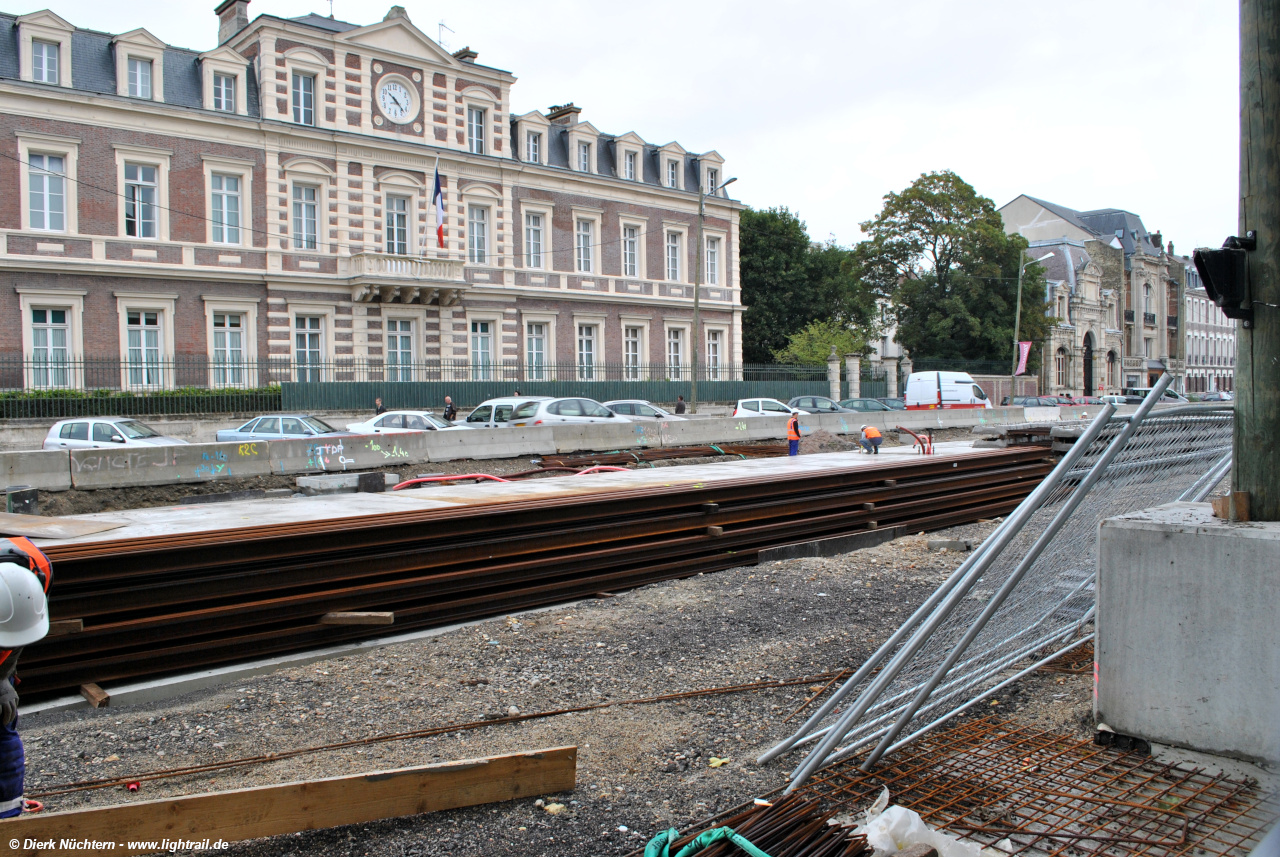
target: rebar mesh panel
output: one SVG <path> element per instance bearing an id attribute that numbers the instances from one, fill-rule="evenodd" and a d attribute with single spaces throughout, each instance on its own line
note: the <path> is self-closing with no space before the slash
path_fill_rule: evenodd
<path id="1" fill-rule="evenodd" d="M 795 793 L 820 797 L 828 808 L 838 806 L 859 816 L 888 787 L 893 802 L 918 812 L 929 826 L 986 846 L 1008 839 L 1015 855 L 1235 855 L 1247 853 L 1263 836 L 1277 812 L 1276 795 L 1265 792 L 1254 781 L 1209 774 L 1200 769 L 1159 763 L 1144 755 L 1096 746 L 1090 742 L 1002 720 L 986 718 L 965 721 L 924 737 L 885 758 L 877 769 L 866 774 L 852 762 L 840 762 L 821 771 Z"/>

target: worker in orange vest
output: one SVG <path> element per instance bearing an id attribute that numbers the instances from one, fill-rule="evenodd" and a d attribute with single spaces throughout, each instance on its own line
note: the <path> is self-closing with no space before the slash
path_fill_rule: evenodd
<path id="1" fill-rule="evenodd" d="M 789 443 L 789 456 L 797 456 L 799 453 L 800 429 L 799 420 L 799 411 L 792 411 L 787 426 L 787 435 Z"/>
<path id="2" fill-rule="evenodd" d="M 877 428 L 866 425 L 861 425 L 861 437 L 859 441 L 865 453 L 877 454 L 880 446 L 883 440 L 881 433 Z"/>

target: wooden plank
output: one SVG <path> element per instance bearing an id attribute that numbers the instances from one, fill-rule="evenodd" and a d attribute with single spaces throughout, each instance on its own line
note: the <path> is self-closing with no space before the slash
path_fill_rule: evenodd
<path id="1" fill-rule="evenodd" d="M 66 620 L 55 620 L 50 622 L 49 630 L 47 636 L 58 636 L 83 632 L 83 619 L 68 619 Z"/>
<path id="2" fill-rule="evenodd" d="M 90 703 L 93 708 L 99 708 L 108 705 L 111 696 L 95 683 L 88 683 L 80 687 L 81 695 Z"/>
<path id="3" fill-rule="evenodd" d="M 332 612 L 324 615 L 320 620 L 321 624 L 336 625 L 390 625 L 394 623 L 395 612 Z"/>
<path id="4" fill-rule="evenodd" d="M 569 746 L 522 753 L 326 779 L 132 803 L 103 808 L 37 813 L 0 821 L 0 841 L 21 840 L 25 846 L 5 852 L 18 855 L 81 854 L 85 850 L 28 847 L 28 843 L 52 841 L 57 847 L 64 839 L 115 843 L 109 854 L 144 854 L 173 847 L 160 844 L 165 840 L 229 842 L 360 823 L 569 791 L 576 787 L 576 747 Z"/>
<path id="5" fill-rule="evenodd" d="M 21 514 L 16 514 L 0 511 L 0 535 L 55 539 L 71 538 L 98 533 L 125 526 L 126 522 L 74 517 L 44 517 Z"/>

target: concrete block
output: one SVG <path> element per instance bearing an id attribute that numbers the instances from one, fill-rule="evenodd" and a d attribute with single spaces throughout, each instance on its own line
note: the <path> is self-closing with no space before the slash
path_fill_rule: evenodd
<path id="1" fill-rule="evenodd" d="M 662 447 L 701 446 L 715 444 L 741 442 L 750 440 L 748 432 L 748 419 L 717 418 L 702 418 L 678 422 L 661 423 L 661 443 Z"/>
<path id="2" fill-rule="evenodd" d="M 1049 421 L 1054 422 L 1059 421 L 1062 417 L 1062 409 L 1058 407 L 1028 407 L 1023 409 L 1023 421 L 1028 422 L 1044 422 Z"/>
<path id="3" fill-rule="evenodd" d="M 1275 610 L 1280 598 L 1280 522 L 1231 523 L 1213 517 L 1208 504 L 1175 503 L 1105 520 L 1099 529 L 1096 659 L 1096 716 L 1117 734 L 1253 761 L 1280 762 L 1280 647 L 1275 644 Z"/>
<path id="4" fill-rule="evenodd" d="M 758 563 L 810 557 L 830 557 L 886 543 L 904 534 L 903 527 L 887 527 L 883 529 L 858 532 L 846 535 L 787 545 L 761 550 L 758 555 Z"/>
<path id="5" fill-rule="evenodd" d="M 745 418 L 744 421 L 747 425 L 747 439 L 752 441 L 785 439 L 787 435 L 787 425 L 789 418 L 784 416 L 776 417 L 761 417 Z M 814 424 L 806 421 L 812 419 L 812 415 L 802 415 L 800 419 L 802 433 L 807 424 L 811 429 Z"/>
<path id="6" fill-rule="evenodd" d="M 387 473 L 339 473 L 297 477 L 296 483 L 300 491 L 307 496 L 313 496 L 348 493 L 357 493 L 361 491 L 362 479 L 366 482 L 372 478 L 381 482 L 384 490 L 393 487 L 401 481 L 397 474 Z"/>
<path id="7" fill-rule="evenodd" d="M 579 451 L 603 451 L 635 448 L 639 445 L 633 423 L 610 424 L 606 423 L 552 425 L 551 429 L 555 438 L 556 452 L 563 454 Z"/>
<path id="8" fill-rule="evenodd" d="M 267 442 L 200 444 L 157 447 L 127 447 L 70 451 L 70 465 L 72 483 L 77 489 L 114 488 L 148 485 L 202 482 L 269 474 L 272 470 Z"/>
<path id="9" fill-rule="evenodd" d="M 12 485 L 23 485 L 40 490 L 51 491 L 67 491 L 72 487 L 69 454 L 66 450 L 34 450 L 0 453 L 0 487 Z"/>
<path id="10" fill-rule="evenodd" d="M 443 431 L 428 433 L 426 439 L 429 462 L 440 462 L 465 459 L 492 459 L 529 457 L 555 454 L 556 446 L 552 429 L 548 427 L 523 427 L 502 429 L 480 429 L 461 431 Z"/>

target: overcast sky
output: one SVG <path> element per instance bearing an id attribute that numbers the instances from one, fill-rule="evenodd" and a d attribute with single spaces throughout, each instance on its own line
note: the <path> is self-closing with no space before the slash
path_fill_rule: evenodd
<path id="1" fill-rule="evenodd" d="M 572 100 L 584 109 L 582 116 L 606 134 L 633 131 L 655 145 L 676 140 L 692 152 L 716 149 L 725 159 L 735 196 L 755 207 L 788 206 L 807 221 L 811 236 L 851 244 L 861 238 L 858 224 L 878 212 L 884 192 L 903 189 L 922 172 L 951 168 L 1000 206 L 1022 192 L 1081 210 L 1114 206 L 1134 211 L 1185 253 L 1195 246 L 1216 246 L 1236 228 L 1238 185 L 1238 10 L 1233 0 L 1072 0 L 1066 3 L 1025 0 L 853 0 L 814 2 L 767 0 L 652 0 L 606 3 L 571 0 L 480 0 L 446 3 L 401 0 L 414 24 L 435 38 L 441 19 L 455 32 L 443 34 L 451 51 L 466 45 L 479 52 L 478 62 L 509 70 L 518 77 L 513 97 L 516 113 Z M 0 0 L 3 11 L 21 13 L 48 7 L 77 26 L 118 33 L 142 26 L 169 44 L 204 50 L 216 46 L 215 0 Z M 328 0 L 252 0 L 249 13 L 288 17 L 329 10 Z M 362 25 L 381 20 L 390 2 L 334 0 L 334 17 Z"/>

